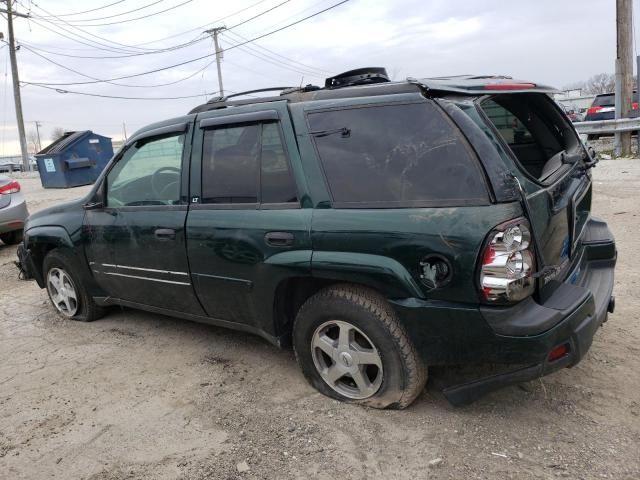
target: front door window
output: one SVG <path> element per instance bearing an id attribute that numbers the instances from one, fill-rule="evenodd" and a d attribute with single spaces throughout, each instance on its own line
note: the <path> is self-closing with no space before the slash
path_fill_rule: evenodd
<path id="1" fill-rule="evenodd" d="M 143 140 L 128 149 L 107 175 L 107 206 L 112 207 L 150 205 L 172 205 L 180 203 L 180 185 L 182 156 L 185 134 L 179 134 L 166 137 Z"/>

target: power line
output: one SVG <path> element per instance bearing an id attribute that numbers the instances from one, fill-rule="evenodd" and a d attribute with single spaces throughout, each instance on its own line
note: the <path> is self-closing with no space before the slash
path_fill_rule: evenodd
<path id="1" fill-rule="evenodd" d="M 227 27 L 226 30 L 230 30 L 234 29 L 251 21 L 262 16 L 283 5 L 289 2 L 291 0 L 285 0 L 279 4 L 272 7 L 258 14 L 230 27 Z"/>
<path id="2" fill-rule="evenodd" d="M 245 45 L 239 48 L 243 52 L 251 56 L 276 66 L 299 74 L 317 78 L 325 78 L 318 75 L 321 75 L 316 72 L 304 71 L 285 64 L 275 59 L 271 59 L 268 57 L 264 56 L 259 52 L 257 52 L 247 49 Z"/>
<path id="3" fill-rule="evenodd" d="M 137 85 L 123 84 L 101 79 L 81 72 L 52 60 L 34 51 L 26 45 L 22 44 L 24 48 L 40 58 L 61 68 L 81 76 L 94 80 L 118 86 L 134 88 L 152 88 L 168 86 L 183 82 L 195 76 L 199 73 L 205 70 L 215 62 L 209 62 L 203 67 L 183 78 L 173 81 L 165 83 L 150 85 Z M 31 84 L 28 82 L 22 82 L 20 83 Z M 33 82 L 33 84 L 38 84 L 38 82 Z"/>
<path id="4" fill-rule="evenodd" d="M 207 37 L 198 38 L 202 36 L 201 35 L 188 42 L 159 50 L 147 52 L 141 52 L 122 55 L 102 56 L 94 55 L 76 55 L 52 51 L 44 48 L 20 41 L 20 44 L 26 47 L 39 51 L 59 56 L 84 59 L 97 59 L 101 60 L 108 59 L 118 59 L 134 57 L 155 54 L 159 54 L 178 50 L 201 42 L 207 39 Z"/>
<path id="5" fill-rule="evenodd" d="M 61 94 L 73 94 L 94 97 L 115 99 L 134 100 L 175 100 L 195 98 L 203 96 L 203 94 L 171 97 L 135 97 L 123 96 L 107 95 L 85 92 L 55 88 L 44 85 L 36 84 L 28 84 L 41 88 L 54 91 Z M 220 92 L 208 92 L 204 95 L 218 95 Z M 234 91 L 228 91 L 232 93 L 238 93 Z"/>
<path id="6" fill-rule="evenodd" d="M 69 27 L 89 36 L 112 44 L 117 46 L 108 45 L 84 37 L 70 30 L 51 20 L 38 17 L 38 19 L 48 23 L 72 35 L 74 35 L 101 46 L 102 47 L 106 47 L 111 49 L 113 54 L 113 50 L 118 50 L 123 51 L 126 53 L 135 53 L 135 49 L 139 50 L 154 50 L 134 47 L 116 42 L 107 38 L 94 34 L 85 30 L 62 19 L 55 17 L 56 18 Z M 34 4 L 38 9 L 48 14 L 51 14 L 42 7 Z M 32 15 L 31 18 L 33 22 L 42 26 L 42 25 L 34 20 Z M 20 4 L 20 0 L 15 0 L 19 2 Z"/>
<path id="7" fill-rule="evenodd" d="M 84 23 L 70 24 L 66 21 L 63 20 L 63 24 L 64 23 L 75 26 L 89 27 L 104 26 L 115 25 L 148 18 L 154 16 L 176 9 L 194 1 L 195 0 L 185 0 L 184 2 L 162 10 L 138 17 L 127 19 L 120 20 L 116 22 L 100 23 L 93 24 L 89 23 Z M 43 17 L 36 17 L 41 19 Z M 40 6 L 39 8 L 43 10 Z"/>
<path id="8" fill-rule="evenodd" d="M 73 16 L 82 14 L 89 13 L 107 8 L 114 5 L 122 3 L 127 0 L 120 0 L 115 2 L 95 8 L 92 9 L 79 12 L 63 14 L 57 14 L 58 17 L 63 16 Z M 34 1 L 33 4 L 37 6 L 37 5 Z"/>
<path id="9" fill-rule="evenodd" d="M 156 0 L 153 2 L 134 9 L 124 12 L 104 17 L 86 19 L 68 20 L 74 22 L 78 22 L 97 21 L 104 20 L 121 16 L 136 12 L 150 7 L 162 2 L 166 0 Z M 34 5 L 38 5 L 34 3 Z"/>
<path id="10" fill-rule="evenodd" d="M 137 47 L 150 44 L 155 43 L 173 38 L 197 31 L 201 31 L 205 28 L 220 22 L 241 13 L 267 1 L 268 0 L 260 0 L 242 9 L 232 13 L 226 16 L 209 23 L 172 35 L 158 39 L 153 40 L 142 43 L 134 44 L 133 46 Z"/>
<path id="11" fill-rule="evenodd" d="M 30 21 L 44 29 L 73 41 L 90 47 L 97 50 L 101 50 L 113 53 L 137 53 L 122 48 L 102 43 L 89 39 L 59 25 L 47 22 L 66 33 L 62 33 L 51 28 L 35 20 L 31 16 Z"/>
<path id="12" fill-rule="evenodd" d="M 254 51 L 257 49 L 263 50 L 267 52 L 273 56 L 281 58 L 287 62 L 292 64 L 296 64 L 301 66 L 310 71 L 316 71 L 324 75 L 332 73 L 327 70 L 323 69 L 302 63 L 291 58 L 287 57 L 265 47 L 259 45 L 254 42 L 252 46 L 248 46 L 242 47 Z M 232 35 L 238 37 L 240 41 L 244 41 L 249 40 L 242 35 L 235 32 L 231 32 Z M 265 56 L 269 56 L 268 54 L 264 53 Z"/>
<path id="13" fill-rule="evenodd" d="M 119 43 L 83 30 L 74 25 L 62 20 L 62 22 L 72 28 L 98 39 L 107 41 L 118 46 L 116 47 L 92 40 L 69 30 L 61 26 L 57 23 L 45 20 L 41 17 L 35 17 L 40 20 L 45 21 L 70 34 L 77 36 L 82 39 L 105 48 L 107 49 L 99 48 L 97 49 L 108 51 L 111 53 L 119 53 L 124 52 L 128 55 L 104 57 L 105 58 L 125 58 L 129 56 L 137 56 L 148 53 L 161 53 L 176 50 L 199 42 L 207 38 L 199 38 L 200 35 L 190 42 L 164 49 L 158 49 L 140 48 L 141 44 L 133 46 Z M 230 28 L 234 28 L 261 16 L 291 1 L 287 0 L 258 14 Z M 247 9 L 262 3 L 267 0 L 262 0 L 258 2 L 215 21 L 214 23 L 218 22 L 247 10 Z M 49 28 L 34 20 L 37 25 L 64 37 L 76 41 L 76 40 Z M 176 8 L 194 0 L 189 0 L 171 8 Z M 83 56 L 76 56 L 79 58 L 99 58 L 101 57 Z M 144 50 L 144 52 L 130 51 L 134 48 L 140 50 Z M 48 12 L 42 8 L 36 5 L 41 11 Z M 185 34 L 198 29 L 193 29 L 182 34 Z M 85 45 L 92 46 L 84 42 L 78 42 Z M 60 54 L 64 56 L 73 56 L 68 54 Z M 130 50 L 125 50 L 119 47 L 124 47 Z M 153 43 L 162 39 L 146 43 Z"/>
<path id="14" fill-rule="evenodd" d="M 103 56 L 92 56 L 74 55 L 54 52 L 41 48 L 35 47 L 36 50 L 40 50 L 51 54 L 74 58 L 94 59 L 117 58 L 125 58 L 151 54 L 164 53 L 169 51 L 173 51 L 193 45 L 207 39 L 208 38 L 199 36 L 188 42 L 163 49 L 159 49 L 147 52 L 140 52 L 123 55 Z M 291 0 L 285 0 L 279 4 L 261 12 L 227 29 L 229 30 L 245 24 L 268 13 L 281 6 L 289 2 Z M 23 45 L 34 47 L 28 44 L 23 43 Z"/>
<path id="15" fill-rule="evenodd" d="M 133 78 L 150 74 L 174 68 L 198 61 L 215 55 L 215 52 L 175 64 L 140 73 L 128 75 L 107 79 L 100 81 L 57 83 L 50 83 L 38 82 L 37 85 L 60 86 L 91 84 L 115 81 L 129 78 Z M 238 44 L 233 45 L 227 48 L 226 51 L 239 47 L 274 34 L 301 23 L 344 4 L 351 0 L 343 0 L 322 10 L 291 23 L 280 28 L 266 33 Z M 35 82 L 22 82 L 28 84 L 35 84 Z"/>

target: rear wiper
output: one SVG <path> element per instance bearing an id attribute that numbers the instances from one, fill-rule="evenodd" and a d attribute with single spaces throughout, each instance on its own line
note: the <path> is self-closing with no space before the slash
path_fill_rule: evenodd
<path id="1" fill-rule="evenodd" d="M 592 160 L 590 161 L 586 161 L 584 162 L 585 166 L 585 170 L 587 170 L 596 166 L 596 165 L 600 160 L 600 159 L 592 146 L 587 147 L 587 156 Z"/>
<path id="2" fill-rule="evenodd" d="M 309 132 L 311 136 L 319 137 L 323 137 L 338 133 L 340 133 L 342 138 L 346 138 L 350 136 L 351 130 L 345 126 L 340 128 L 330 129 L 326 130 L 322 130 Z"/>

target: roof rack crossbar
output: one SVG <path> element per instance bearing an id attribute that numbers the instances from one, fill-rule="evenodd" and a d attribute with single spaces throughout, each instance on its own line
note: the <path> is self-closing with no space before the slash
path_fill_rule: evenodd
<path id="1" fill-rule="evenodd" d="M 296 87 L 270 87 L 268 88 L 264 88 L 234 93 L 229 95 L 215 97 L 211 99 L 207 102 L 208 104 L 221 102 L 225 102 L 230 98 L 247 95 L 255 93 L 258 93 L 274 91 L 282 91 Z"/>

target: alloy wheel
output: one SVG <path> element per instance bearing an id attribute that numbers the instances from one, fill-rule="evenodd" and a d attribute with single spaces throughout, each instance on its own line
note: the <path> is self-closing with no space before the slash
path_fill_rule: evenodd
<path id="1" fill-rule="evenodd" d="M 324 323 L 317 328 L 313 335 L 311 342 L 312 357 L 316 368 L 322 379 L 336 392 L 348 398 L 361 400 L 373 396 L 379 389 L 382 383 L 383 371 L 381 356 L 373 343 L 360 329 L 345 321 L 337 320 L 332 320 Z"/>
<path id="2" fill-rule="evenodd" d="M 68 317 L 72 317 L 78 312 L 78 294 L 71 278 L 65 270 L 56 267 L 50 269 L 47 275 L 47 289 L 52 302 L 59 312 Z"/>

